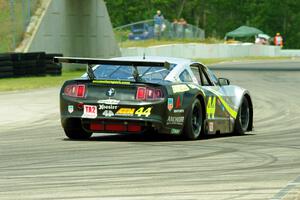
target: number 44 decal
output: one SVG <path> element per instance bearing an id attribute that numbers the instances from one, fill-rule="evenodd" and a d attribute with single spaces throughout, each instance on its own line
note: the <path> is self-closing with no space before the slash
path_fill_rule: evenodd
<path id="1" fill-rule="evenodd" d="M 146 109 L 144 107 L 140 107 L 139 109 L 135 111 L 135 114 L 140 117 L 143 116 L 148 117 L 151 113 L 152 107 L 150 107 Z"/>
<path id="2" fill-rule="evenodd" d="M 216 107 L 216 98 L 218 97 L 209 97 L 208 100 L 207 105 L 207 109 L 206 109 L 207 111 L 208 119 L 210 119 L 214 118 Z"/>

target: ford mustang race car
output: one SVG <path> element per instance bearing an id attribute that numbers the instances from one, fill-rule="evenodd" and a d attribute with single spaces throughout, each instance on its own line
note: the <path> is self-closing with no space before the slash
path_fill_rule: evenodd
<path id="1" fill-rule="evenodd" d="M 66 81 L 63 85 L 60 92 L 60 103 L 61 123 L 67 137 L 71 139 L 88 139 L 94 133 L 157 133 L 181 135 L 187 139 L 194 140 L 205 134 L 234 133 L 242 134 L 253 129 L 253 105 L 249 91 L 234 85 L 230 85 L 230 80 L 223 78 L 217 78 L 214 73 L 201 63 L 185 59 L 162 57 L 123 57 L 108 59 L 99 59 L 64 57 L 57 57 L 53 60 L 58 63 L 69 63 L 86 64 L 87 72 L 80 78 Z"/>

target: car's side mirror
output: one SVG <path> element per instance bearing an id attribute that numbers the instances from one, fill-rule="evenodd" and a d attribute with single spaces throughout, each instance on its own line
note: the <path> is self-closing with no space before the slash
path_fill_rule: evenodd
<path id="1" fill-rule="evenodd" d="M 225 78 L 218 78 L 218 82 L 220 86 L 223 86 L 230 85 L 230 80 Z"/>

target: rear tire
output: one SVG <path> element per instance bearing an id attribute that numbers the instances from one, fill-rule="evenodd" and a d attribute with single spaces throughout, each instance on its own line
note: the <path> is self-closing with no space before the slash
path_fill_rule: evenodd
<path id="1" fill-rule="evenodd" d="M 84 130 L 81 126 L 81 122 L 79 120 L 73 119 L 68 119 L 66 123 L 63 128 L 64 128 L 65 135 L 69 138 L 73 140 L 85 140 L 90 138 L 92 134 L 92 132 L 88 132 Z"/>
<path id="2" fill-rule="evenodd" d="M 250 108 L 248 100 L 244 95 L 242 102 L 242 103 L 239 109 L 236 120 L 235 121 L 234 133 L 238 135 L 243 135 L 248 129 L 250 122 Z"/>
<path id="3" fill-rule="evenodd" d="M 76 140 L 86 140 L 90 138 L 92 134 L 92 133 L 87 132 L 83 130 L 75 129 L 77 130 L 73 129 L 64 129 L 65 133 L 65 134 L 69 139 Z"/>
<path id="4" fill-rule="evenodd" d="M 193 102 L 190 110 L 185 121 L 183 136 L 187 139 L 191 140 L 195 140 L 200 136 L 202 129 L 203 121 L 202 106 L 200 101 L 196 98 Z"/>

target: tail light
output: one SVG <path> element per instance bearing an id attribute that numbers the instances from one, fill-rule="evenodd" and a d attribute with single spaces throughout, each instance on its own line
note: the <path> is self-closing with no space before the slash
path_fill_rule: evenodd
<path id="1" fill-rule="evenodd" d="M 161 89 L 159 89 L 148 87 L 139 87 L 137 88 L 136 99 L 139 100 L 157 100 L 163 98 L 163 93 Z"/>
<path id="2" fill-rule="evenodd" d="M 137 92 L 136 99 L 139 100 L 145 100 L 146 98 L 146 92 L 147 94 L 146 89 L 145 87 L 138 87 Z"/>
<path id="3" fill-rule="evenodd" d="M 81 84 L 74 84 L 70 85 L 67 85 L 64 89 L 64 94 L 68 96 L 75 97 L 83 98 L 84 97 L 86 92 L 86 88 L 85 85 Z"/>

